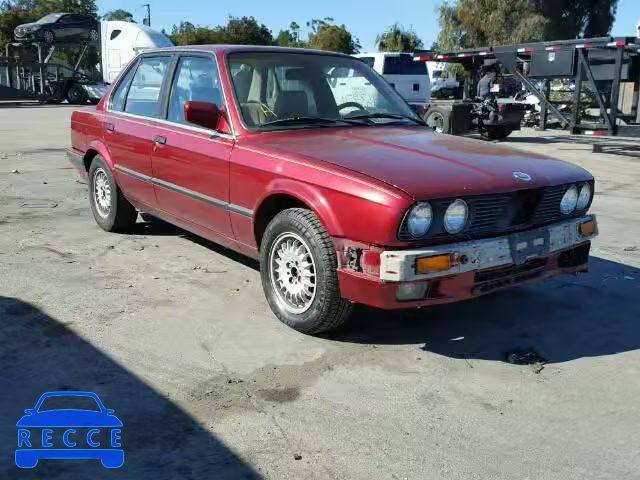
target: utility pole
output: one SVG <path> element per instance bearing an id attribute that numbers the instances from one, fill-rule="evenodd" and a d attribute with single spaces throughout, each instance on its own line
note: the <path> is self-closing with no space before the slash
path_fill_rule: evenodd
<path id="1" fill-rule="evenodd" d="M 147 15 L 145 19 L 143 19 L 143 24 L 149 27 L 151 26 L 151 13 L 150 4 L 148 3 L 141 5 L 144 7 L 146 7 L 147 11 Z"/>

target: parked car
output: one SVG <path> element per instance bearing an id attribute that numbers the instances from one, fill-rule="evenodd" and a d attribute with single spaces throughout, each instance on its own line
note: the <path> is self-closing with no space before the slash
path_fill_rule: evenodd
<path id="1" fill-rule="evenodd" d="M 19 41 L 38 41 L 50 44 L 57 42 L 71 42 L 84 41 L 97 42 L 99 39 L 99 22 L 94 18 L 87 15 L 71 13 L 51 13 L 32 23 L 23 24 L 16 27 L 14 31 L 15 39 Z"/>
<path id="2" fill-rule="evenodd" d="M 69 158 L 89 183 L 90 205 L 96 222 L 106 231 L 124 231 L 134 226 L 140 210 L 261 261 L 262 285 L 270 307 L 281 321 L 302 332 L 317 333 L 335 328 L 346 320 L 354 302 L 386 309 L 417 307 L 453 302 L 562 273 L 586 272 L 591 239 L 597 234 L 596 218 L 587 213 L 593 197 L 593 177 L 580 167 L 551 158 L 474 140 L 433 133 L 389 84 L 362 61 L 336 53 L 253 46 L 194 46 L 146 51 L 130 64 L 97 107 L 72 112 Z M 339 68 L 366 79 L 351 100 L 337 102 L 329 72 Z"/>

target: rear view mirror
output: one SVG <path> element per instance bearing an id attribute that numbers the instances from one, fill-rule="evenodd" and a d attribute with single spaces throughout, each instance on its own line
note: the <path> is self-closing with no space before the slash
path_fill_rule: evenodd
<path id="1" fill-rule="evenodd" d="M 224 113 L 219 108 L 216 104 L 207 102 L 191 101 L 187 101 L 184 105 L 184 117 L 187 122 L 212 130 L 217 130 L 219 121 L 223 117 Z"/>

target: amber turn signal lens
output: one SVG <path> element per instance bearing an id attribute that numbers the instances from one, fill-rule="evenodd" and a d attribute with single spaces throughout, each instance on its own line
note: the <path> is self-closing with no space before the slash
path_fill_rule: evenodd
<path id="1" fill-rule="evenodd" d="M 441 271 L 449 270 L 453 265 L 452 259 L 451 255 L 438 255 L 440 256 L 425 257 L 416 259 L 415 270 L 416 268 L 416 274 L 425 274 L 434 272 Z"/>
<path id="2" fill-rule="evenodd" d="M 579 231 L 582 236 L 588 237 L 593 235 L 597 233 L 597 225 L 595 221 L 591 220 L 586 222 L 579 225 Z"/>

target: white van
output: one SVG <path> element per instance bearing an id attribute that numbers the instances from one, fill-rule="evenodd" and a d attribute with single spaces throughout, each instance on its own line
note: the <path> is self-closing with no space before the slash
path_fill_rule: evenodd
<path id="1" fill-rule="evenodd" d="M 431 94 L 431 89 L 428 68 L 425 62 L 418 62 L 413 60 L 413 55 L 409 53 L 387 52 L 376 52 L 374 53 L 364 53 L 353 55 L 370 66 L 387 80 L 408 103 L 423 106 L 430 102 Z"/>
<path id="2" fill-rule="evenodd" d="M 102 73 L 104 82 L 111 83 L 115 80 L 121 71 L 138 53 L 147 49 L 169 47 L 173 46 L 171 40 L 163 34 L 143 25 L 121 21 L 102 21 L 101 26 L 101 45 Z"/>

